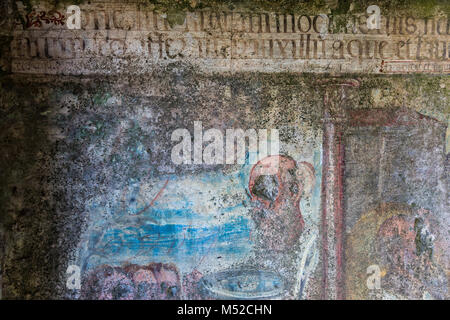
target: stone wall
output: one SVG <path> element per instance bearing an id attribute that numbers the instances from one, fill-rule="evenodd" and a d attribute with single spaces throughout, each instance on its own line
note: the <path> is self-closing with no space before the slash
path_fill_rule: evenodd
<path id="1" fill-rule="evenodd" d="M 448 298 L 449 259 L 448 254 L 448 116 L 450 43 L 447 5 L 381 3 L 381 29 L 366 30 L 366 3 L 341 1 L 293 2 L 244 1 L 235 3 L 217 1 L 165 2 L 137 1 L 5 2 L 2 7 L 0 144 L 1 148 L 0 245 L 2 297 L 33 299 L 194 299 L 262 297 L 290 299 Z M 268 153 L 252 163 L 255 150 L 247 149 L 245 162 L 225 162 L 229 129 L 255 130 L 259 146 L 268 142 Z M 67 7 L 73 3 L 81 8 L 81 29 L 67 29 Z M 66 286 L 73 273 L 65 273 L 70 265 L 80 269 L 81 288 Z M 366 285 L 370 265 L 380 272 L 381 288 Z M 191 151 L 183 163 L 174 162 L 174 146 Z M 173 134 L 181 128 L 190 135 L 185 140 Z M 238 291 L 234 282 L 246 280 L 248 287 Z M 272 149 L 278 130 L 279 150 Z M 212 142 L 208 134 L 224 138 Z M 260 136 L 266 128 L 268 137 Z"/>

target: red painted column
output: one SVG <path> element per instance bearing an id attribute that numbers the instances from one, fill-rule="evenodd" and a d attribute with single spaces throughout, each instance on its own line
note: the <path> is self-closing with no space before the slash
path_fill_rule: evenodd
<path id="1" fill-rule="evenodd" d="M 322 299 L 345 299 L 344 274 L 344 222 L 343 197 L 344 152 L 343 135 L 346 125 L 349 103 L 348 94 L 351 89 L 359 86 L 358 80 L 332 79 L 322 83 L 324 87 L 323 138 L 322 185 L 322 196 L 321 200 L 322 216 L 321 230 L 322 238 L 322 262 L 323 270 Z"/>

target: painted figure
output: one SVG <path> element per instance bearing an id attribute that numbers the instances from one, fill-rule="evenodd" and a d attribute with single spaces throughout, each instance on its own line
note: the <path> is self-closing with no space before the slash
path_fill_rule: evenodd
<path id="1" fill-rule="evenodd" d="M 402 214 L 387 219 L 381 226 L 378 232 L 376 240 L 376 248 L 379 258 L 380 263 L 386 271 L 386 275 L 383 279 L 382 284 L 385 284 L 384 298 L 395 299 L 441 299 L 445 298 L 445 293 L 447 286 L 447 281 L 442 269 L 433 261 L 433 254 L 435 235 L 432 234 L 430 225 L 425 216 L 408 215 Z"/>
<path id="2" fill-rule="evenodd" d="M 173 264 L 151 263 L 144 266 L 134 265 L 134 264 L 123 267 L 115 267 L 104 265 L 98 267 L 90 273 L 82 286 L 81 299 L 106 300 L 139 300 L 162 299 L 169 300 L 180 299 L 181 295 L 181 283 L 178 270 Z"/>
<path id="3" fill-rule="evenodd" d="M 315 181 L 314 170 L 313 166 L 309 163 L 305 162 L 297 163 L 291 157 L 280 155 L 266 157 L 257 163 L 252 169 L 250 175 L 249 187 L 251 199 L 255 206 L 255 209 L 252 214 L 257 229 L 260 234 L 263 247 L 269 248 L 276 251 L 282 251 L 293 245 L 299 238 L 304 228 L 305 224 L 300 209 L 300 201 L 303 196 L 310 193 Z"/>
<path id="4" fill-rule="evenodd" d="M 443 262 L 447 246 L 438 235 L 433 232 L 436 226 L 427 210 L 412 207 L 405 204 L 382 203 L 375 209 L 363 215 L 354 226 L 347 239 L 346 266 L 346 298 L 351 299 L 446 299 L 448 295 L 448 282 Z M 380 271 L 380 288 L 370 288 L 367 284 L 368 274 L 366 269 L 370 266 L 376 266 Z"/>

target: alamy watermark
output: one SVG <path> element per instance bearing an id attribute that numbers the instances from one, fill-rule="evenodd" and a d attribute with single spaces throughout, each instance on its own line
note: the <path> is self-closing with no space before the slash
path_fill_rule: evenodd
<path id="1" fill-rule="evenodd" d="M 80 7 L 75 5 L 72 5 L 67 8 L 67 14 L 68 16 L 66 24 L 67 28 L 73 30 L 73 29 L 77 30 L 81 29 L 81 11 Z"/>
<path id="2" fill-rule="evenodd" d="M 66 273 L 68 276 L 66 283 L 66 287 L 71 290 L 80 290 L 81 288 L 81 270 L 79 266 L 75 265 L 69 265 L 66 271 Z"/>
<path id="3" fill-rule="evenodd" d="M 188 129 L 184 128 L 176 129 L 171 136 L 171 141 L 180 142 L 172 148 L 171 155 L 172 162 L 177 165 L 204 164 L 214 165 L 221 164 L 255 164 L 269 155 L 279 155 L 279 133 L 278 129 L 250 129 L 244 130 L 239 128 L 229 129 L 225 129 L 225 137 L 221 130 L 213 128 L 203 131 L 202 121 L 194 121 L 193 142 L 191 134 Z M 248 145 L 248 152 L 246 151 Z"/>

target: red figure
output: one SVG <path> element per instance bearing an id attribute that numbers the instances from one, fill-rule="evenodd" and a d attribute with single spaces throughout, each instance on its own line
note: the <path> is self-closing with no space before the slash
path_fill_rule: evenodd
<path id="1" fill-rule="evenodd" d="M 82 286 L 82 299 L 109 300 L 139 300 L 160 299 L 169 300 L 180 299 L 181 295 L 181 284 L 178 270 L 174 264 L 151 263 L 144 266 L 134 265 L 134 264 L 123 267 L 114 267 L 106 265 L 100 266 L 91 272 Z"/>
<path id="2" fill-rule="evenodd" d="M 252 201 L 256 206 L 253 215 L 259 234 L 264 245 L 273 250 L 284 250 L 295 243 L 299 238 L 304 228 L 304 221 L 300 209 L 300 201 L 303 196 L 311 191 L 315 179 L 314 174 L 314 168 L 310 163 L 304 162 L 297 164 L 291 157 L 279 155 L 267 157 L 255 164 L 250 173 L 249 185 L 249 189 Z"/>

